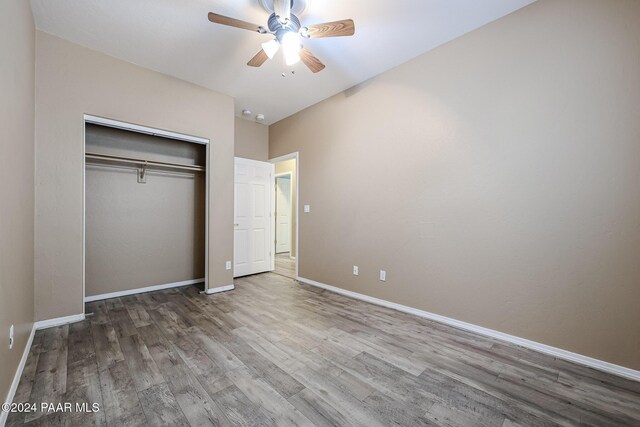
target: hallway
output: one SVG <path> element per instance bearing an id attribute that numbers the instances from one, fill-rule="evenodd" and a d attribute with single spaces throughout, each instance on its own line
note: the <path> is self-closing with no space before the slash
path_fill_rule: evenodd
<path id="1" fill-rule="evenodd" d="M 296 279 L 296 272 L 295 259 L 291 259 L 289 252 L 284 253 L 276 254 L 275 261 L 275 269 L 272 273 L 278 274 L 291 279 Z"/>

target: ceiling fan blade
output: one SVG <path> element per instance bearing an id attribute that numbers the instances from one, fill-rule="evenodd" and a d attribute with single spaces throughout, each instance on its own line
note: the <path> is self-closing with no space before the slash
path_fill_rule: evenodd
<path id="1" fill-rule="evenodd" d="M 262 49 L 247 63 L 248 66 L 255 67 L 259 67 L 264 64 L 269 57 L 268 56 L 266 52 Z"/>
<path id="2" fill-rule="evenodd" d="M 308 50 L 304 48 L 299 51 L 300 57 L 303 62 L 313 73 L 317 73 L 321 71 L 325 68 L 325 65 L 316 57 Z"/>
<path id="3" fill-rule="evenodd" d="M 345 36 L 353 36 L 355 33 L 355 25 L 352 19 L 343 20 L 307 26 L 305 35 L 311 38 L 338 37 Z"/>
<path id="4" fill-rule="evenodd" d="M 219 24 L 248 30 L 258 32 L 263 34 L 267 32 L 264 27 L 244 21 L 232 18 L 214 13 L 210 12 L 208 15 L 208 18 L 211 22 Z"/>

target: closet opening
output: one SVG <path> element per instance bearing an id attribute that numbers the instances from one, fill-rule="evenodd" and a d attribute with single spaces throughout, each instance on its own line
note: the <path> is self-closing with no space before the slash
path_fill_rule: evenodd
<path id="1" fill-rule="evenodd" d="M 84 301 L 88 302 L 190 285 L 198 285 L 202 291 L 207 291 L 208 193 L 208 140 L 85 115 L 84 228 Z"/>

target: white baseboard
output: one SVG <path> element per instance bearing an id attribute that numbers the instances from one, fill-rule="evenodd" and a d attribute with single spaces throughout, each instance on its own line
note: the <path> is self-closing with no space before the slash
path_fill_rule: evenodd
<path id="1" fill-rule="evenodd" d="M 36 329 L 36 324 L 34 323 L 31 329 L 29 337 L 24 349 L 23 354 L 20 361 L 16 371 L 5 401 L 8 404 L 12 403 L 20 381 L 26 362 L 28 358 L 34 337 Z M 4 411 L 0 411 L 0 427 L 4 427 L 8 417 L 9 413 Z"/>
<path id="2" fill-rule="evenodd" d="M 82 314 L 78 314 L 74 315 L 39 321 L 35 322 L 34 327 L 37 330 L 49 328 L 77 322 L 82 321 L 86 318 L 83 312 Z"/>
<path id="3" fill-rule="evenodd" d="M 228 291 L 235 289 L 235 285 L 233 284 L 225 286 L 216 288 L 214 288 L 208 289 L 204 292 L 209 295 L 218 293 Z"/>
<path id="4" fill-rule="evenodd" d="M 414 315 L 482 335 L 501 340 L 562 359 L 633 380 L 640 381 L 640 371 L 628 368 L 579 354 L 494 330 L 465 322 L 377 298 L 332 286 L 298 276 L 297 281 L 349 297 Z"/>
<path id="5" fill-rule="evenodd" d="M 173 288 L 186 286 L 201 283 L 202 283 L 206 280 L 204 278 L 200 279 L 189 280 L 171 283 L 167 284 L 157 285 L 141 288 L 116 292 L 85 297 L 84 301 L 89 302 L 108 299 L 131 295 L 156 291 Z"/>
<path id="6" fill-rule="evenodd" d="M 78 314 L 74 315 L 57 318 L 34 322 L 27 342 L 24 349 L 23 354 L 17 369 L 12 383 L 6 398 L 5 403 L 12 403 L 24 369 L 32 344 L 36 330 L 45 329 L 85 320 L 85 314 Z M 8 417 L 8 412 L 0 411 L 0 427 L 4 427 Z"/>

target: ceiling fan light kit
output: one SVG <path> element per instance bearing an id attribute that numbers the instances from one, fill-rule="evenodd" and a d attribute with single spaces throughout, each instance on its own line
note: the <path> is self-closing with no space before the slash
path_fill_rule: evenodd
<path id="1" fill-rule="evenodd" d="M 288 66 L 294 65 L 300 61 L 300 57 L 299 53 L 302 48 L 302 46 L 296 33 L 288 32 L 282 36 L 282 38 L 279 43 L 282 45 L 286 64 Z"/>
<path id="2" fill-rule="evenodd" d="M 324 69 L 325 65 L 308 50 L 303 47 L 301 39 L 351 36 L 355 35 L 355 25 L 351 19 L 312 25 L 303 27 L 299 19 L 292 11 L 304 10 L 307 2 L 303 1 L 302 10 L 294 0 L 260 0 L 264 8 L 269 11 L 273 10 L 267 21 L 267 28 L 254 24 L 210 12 L 208 17 L 211 22 L 219 24 L 257 32 L 261 34 L 273 34 L 275 38 L 262 44 L 262 49 L 246 64 L 253 67 L 260 67 L 269 59 L 273 59 L 281 47 L 287 65 L 292 66 L 301 60 L 312 72 L 316 73 Z"/>
<path id="3" fill-rule="evenodd" d="M 280 46 L 276 39 L 273 39 L 265 43 L 262 43 L 262 48 L 265 52 L 269 59 L 273 59 L 276 54 L 279 50 Z"/>

